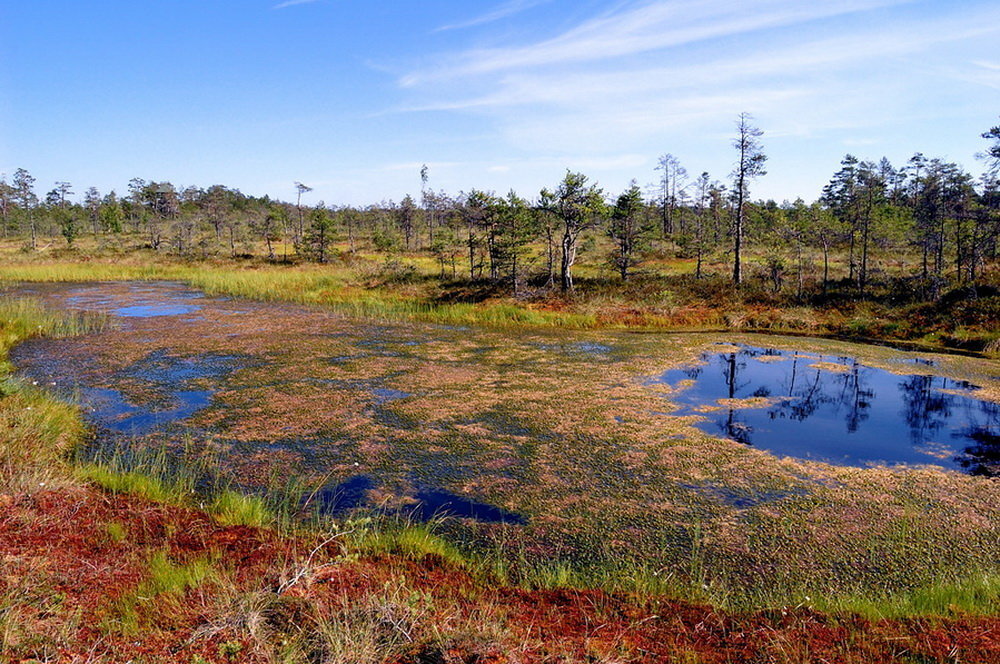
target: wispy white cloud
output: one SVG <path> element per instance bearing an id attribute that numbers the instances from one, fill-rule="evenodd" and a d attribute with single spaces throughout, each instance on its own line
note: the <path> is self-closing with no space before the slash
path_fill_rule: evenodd
<path id="1" fill-rule="evenodd" d="M 468 20 L 442 26 L 436 29 L 435 32 L 464 29 L 489 24 L 517 14 L 537 6 L 551 2 L 553 0 L 511 0 L 486 13 Z"/>
<path id="2" fill-rule="evenodd" d="M 805 3 L 798 0 L 719 0 L 708 2 L 701 0 L 648 0 L 623 10 L 611 11 L 547 40 L 519 47 L 482 49 L 461 53 L 435 68 L 411 73 L 399 80 L 405 88 L 431 81 L 502 71 L 570 63 L 589 62 L 649 52 L 715 38 L 727 37 L 908 2 L 911 0 L 831 0 L 820 3 Z"/>
<path id="3" fill-rule="evenodd" d="M 924 61 L 920 54 L 947 52 L 951 45 L 1000 34 L 1000 7 L 928 21 L 918 16 L 886 24 L 854 22 L 852 31 L 795 30 L 757 35 L 737 55 L 729 48 L 712 49 L 695 61 L 667 57 L 663 49 L 622 58 L 613 53 L 600 62 L 541 62 L 500 72 L 467 70 L 452 78 L 436 78 L 443 70 L 417 71 L 410 89 L 415 96 L 407 111 L 464 111 L 486 116 L 506 142 L 519 150 L 565 151 L 582 144 L 600 152 L 632 148 L 682 132 L 725 131 L 735 113 L 746 110 L 768 120 L 771 138 L 808 138 L 823 134 L 886 125 L 913 94 L 913 82 L 907 79 Z M 755 0 L 753 14 L 767 6 L 775 10 L 767 21 L 786 21 L 796 11 L 781 0 Z M 998 71 L 979 61 L 966 78 L 991 87 Z M 839 12 L 884 4 L 884 2 L 831 2 Z M 659 2 L 624 10 L 625 15 L 650 11 L 653 6 L 689 7 L 676 2 Z M 704 33 L 719 33 L 706 18 L 702 26 Z M 459 53 L 455 61 L 469 61 L 470 53 Z M 527 53 L 530 47 L 516 47 L 514 54 Z M 732 16 L 717 21 L 733 27 Z M 584 34 L 578 27 L 570 33 Z"/>
<path id="4" fill-rule="evenodd" d="M 417 111 L 486 109 L 504 107 L 543 105 L 579 108 L 597 99 L 631 100 L 657 98 L 669 93 L 674 100 L 679 90 L 688 95 L 694 90 L 714 89 L 740 82 L 773 79 L 788 81 L 793 77 L 833 71 L 843 67 L 877 61 L 884 63 L 890 59 L 924 51 L 932 47 L 1000 32 L 1000 10 L 989 16 L 971 16 L 961 20 L 922 26 L 903 24 L 850 35 L 773 46 L 769 49 L 746 53 L 737 58 L 723 54 L 719 59 L 696 65 L 661 65 L 659 60 L 649 63 L 607 68 L 596 72 L 592 67 L 567 70 L 542 67 L 507 74 L 491 85 L 493 91 L 479 96 L 451 98 L 442 97 L 405 109 Z M 976 72 L 985 76 L 1000 71 L 1000 66 L 985 62 L 975 62 Z"/>
<path id="5" fill-rule="evenodd" d="M 271 9 L 278 10 L 298 5 L 309 4 L 320 1 L 318 0 L 286 0 L 273 6 Z"/>
<path id="6" fill-rule="evenodd" d="M 986 61 L 976 61 L 971 63 L 973 68 L 963 67 L 955 67 L 951 69 L 951 74 L 953 78 L 989 88 L 1000 90 L 1000 64 Z"/>

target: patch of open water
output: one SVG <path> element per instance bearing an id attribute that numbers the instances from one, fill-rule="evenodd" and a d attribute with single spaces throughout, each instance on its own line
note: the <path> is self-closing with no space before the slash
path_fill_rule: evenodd
<path id="1" fill-rule="evenodd" d="M 974 398 L 975 384 L 932 375 L 900 375 L 862 364 L 850 357 L 826 357 L 790 351 L 742 346 L 738 352 L 705 352 L 701 365 L 668 371 L 654 380 L 678 388 L 670 398 L 682 406 L 675 414 L 704 416 L 698 426 L 705 431 L 781 455 L 853 466 L 880 464 L 931 464 L 979 475 L 1000 474 L 1000 405 Z M 913 363 L 929 366 L 928 361 Z"/>
<path id="2" fill-rule="evenodd" d="M 130 401 L 118 389 L 86 388 L 81 393 L 81 405 L 88 410 L 88 418 L 105 428 L 118 433 L 134 436 L 143 436 L 190 417 L 211 404 L 213 392 L 206 390 L 176 390 L 169 395 L 173 404 L 163 409 L 155 409 L 150 406 L 140 406 Z"/>
<path id="3" fill-rule="evenodd" d="M 117 308 L 112 310 L 113 315 L 128 318 L 150 318 L 164 316 L 174 316 L 185 315 L 197 312 L 202 308 L 198 305 L 165 305 L 148 304 L 144 305 L 136 305 Z"/>
<path id="4" fill-rule="evenodd" d="M 413 495 L 413 503 L 395 510 L 408 518 L 420 521 L 427 521 L 437 518 L 451 516 L 469 519 L 485 523 L 502 523 L 523 524 L 527 522 L 522 516 L 504 509 L 441 489 L 424 487 L 417 490 Z M 308 497 L 318 505 L 321 513 L 334 516 L 340 516 L 360 507 L 370 505 L 368 492 L 378 489 L 378 480 L 366 475 L 359 475 L 338 483 L 332 483 Z"/>
<path id="5" fill-rule="evenodd" d="M 178 284 L 171 284 L 175 291 L 169 302 L 162 299 L 162 289 L 159 285 L 134 283 L 125 285 L 126 291 L 125 295 L 118 293 L 110 296 L 97 285 L 91 284 L 78 287 L 69 292 L 65 302 L 72 307 L 103 311 L 111 315 L 123 318 L 154 318 L 168 316 L 186 316 L 200 311 L 205 298 L 203 294 Z"/>

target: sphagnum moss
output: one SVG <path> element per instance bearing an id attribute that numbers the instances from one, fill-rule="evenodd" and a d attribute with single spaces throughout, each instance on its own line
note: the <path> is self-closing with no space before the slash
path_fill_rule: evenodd
<path id="1" fill-rule="evenodd" d="M 115 360 L 121 368 L 158 350 L 189 357 L 235 351 L 264 360 L 238 368 L 216 395 L 217 406 L 194 419 L 216 427 L 213 446 L 231 437 L 233 447 L 218 456 L 238 460 L 237 447 L 267 440 L 276 422 L 293 429 L 281 435 L 315 442 L 299 449 L 311 462 L 332 462 L 330 477 L 341 480 L 368 473 L 384 482 L 371 497 L 404 511 L 417 482 L 430 482 L 527 516 L 529 526 L 449 527 L 441 533 L 468 558 L 499 556 L 511 530 L 524 541 L 525 560 L 507 564 L 504 574 L 529 584 L 550 585 L 555 577 L 573 585 L 599 584 L 618 588 L 676 587 L 696 597 L 735 607 L 773 605 L 801 597 L 861 597 L 888 583 L 900 593 L 931 586 L 957 570 L 960 577 L 989 564 L 991 538 L 996 542 L 995 491 L 989 483 L 938 472 L 841 469 L 821 464 L 783 460 L 698 433 L 687 420 L 648 413 L 650 399 L 658 399 L 669 412 L 669 399 L 635 378 L 694 361 L 704 347 L 719 337 L 637 337 L 627 341 L 591 335 L 584 346 L 536 331 L 515 344 L 498 332 L 453 330 L 428 344 L 425 328 L 374 328 L 309 309 L 278 309 L 237 301 L 225 312 L 208 307 L 177 324 L 152 321 L 116 334 L 115 340 L 91 338 L 75 347 L 81 357 Z M 793 484 L 806 491 L 743 509 L 693 487 L 719 487 L 751 493 Z M 805 346 L 817 350 L 854 348 L 829 342 L 769 339 L 769 343 Z M 870 361 L 892 366 L 891 350 L 870 349 Z M 380 402 L 374 387 L 408 395 Z M 918 527 L 913 514 L 930 514 L 935 528 Z M 613 356 L 600 349 L 603 341 L 628 348 Z M 259 470 L 241 477 L 271 477 L 265 457 Z M 397 472 L 400 468 L 432 473 L 414 478 Z M 961 361 L 948 358 L 938 370 L 949 371 Z M 245 412 L 232 419 L 222 405 Z M 344 403 L 328 399 L 334 386 Z M 170 336 L 156 340 L 158 328 Z"/>

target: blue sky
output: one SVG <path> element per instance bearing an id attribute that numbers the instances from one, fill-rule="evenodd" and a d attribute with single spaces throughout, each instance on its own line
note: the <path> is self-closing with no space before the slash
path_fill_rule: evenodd
<path id="1" fill-rule="evenodd" d="M 79 195 L 89 186 L 123 191 L 131 176 L 202 186 L 220 183 L 251 193 L 293 199 L 295 180 L 315 187 L 310 199 L 335 204 L 362 204 L 420 192 L 420 164 L 429 165 L 430 187 L 455 193 L 475 187 L 531 196 L 558 181 L 566 168 L 585 172 L 610 192 L 619 192 L 634 178 L 643 185 L 654 181 L 657 156 L 672 152 L 693 175 L 705 171 L 722 180 L 732 168 L 731 138 L 737 113 L 749 111 L 763 130 L 769 173 L 753 186 L 754 197 L 814 198 L 848 151 L 862 158 L 888 157 L 899 165 L 916 151 L 958 162 L 976 174 L 983 168 L 973 155 L 987 146 L 979 134 L 997 123 L 1000 112 L 1000 4 L 993 0 L 618 0 L 495 0 L 478 2 L 319 0 L 154 0 L 144 3 L 118 1 L 2 0 L 0 12 L 0 173 L 24 166 L 36 176 L 43 194 L 57 180 L 69 180 Z"/>

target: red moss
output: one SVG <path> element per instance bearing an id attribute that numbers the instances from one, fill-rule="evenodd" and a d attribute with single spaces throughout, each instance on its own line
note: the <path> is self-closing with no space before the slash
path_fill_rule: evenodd
<path id="1" fill-rule="evenodd" d="M 433 643 L 415 643 L 408 661 L 480 662 L 538 662 L 594 658 L 630 662 L 661 662 L 686 657 L 705 663 L 775 661 L 860 663 L 865 662 L 957 661 L 976 663 L 1000 662 L 1000 619 L 970 616 L 873 622 L 854 616 L 830 616 L 803 609 L 733 616 L 709 607 L 666 600 L 637 600 L 596 591 L 502 589 L 480 582 L 432 555 L 419 562 L 383 556 L 322 568 L 286 593 L 298 603 L 295 615 L 306 615 L 312 607 L 363 598 L 382 589 L 390 579 L 404 579 L 408 587 L 432 597 L 435 613 L 423 619 L 443 624 L 457 616 L 473 617 L 486 611 L 497 617 L 503 633 L 494 643 L 467 644 L 460 638 Z M 73 662 L 94 653 L 122 662 L 145 656 L 157 662 L 191 662 L 195 654 L 209 661 L 227 661 L 219 648 L 224 643 L 238 643 L 239 634 L 222 630 L 210 637 L 192 639 L 198 629 L 218 619 L 211 585 L 191 591 L 166 614 L 155 613 L 152 624 L 138 634 L 118 637 L 99 627 L 116 600 L 135 590 L 143 580 L 151 552 L 163 550 L 179 562 L 210 556 L 228 571 L 230 583 L 245 591 L 277 586 L 281 564 L 304 560 L 315 543 L 245 526 L 222 526 L 203 513 L 85 489 L 42 493 L 0 504 L 0 560 L 5 561 L 0 590 L 9 591 L 30 576 L 37 591 L 60 596 L 59 613 L 80 616 L 66 635 L 57 661 Z M 119 543 L 108 535 L 108 523 L 120 524 L 126 535 Z M 33 618 L 41 632 L 50 628 L 51 617 L 40 611 Z M 16 658 L 35 656 L 13 644 L 8 649 Z M 249 648 L 238 661 L 257 661 Z M 336 552 L 336 547 L 322 553 L 327 559 Z"/>

